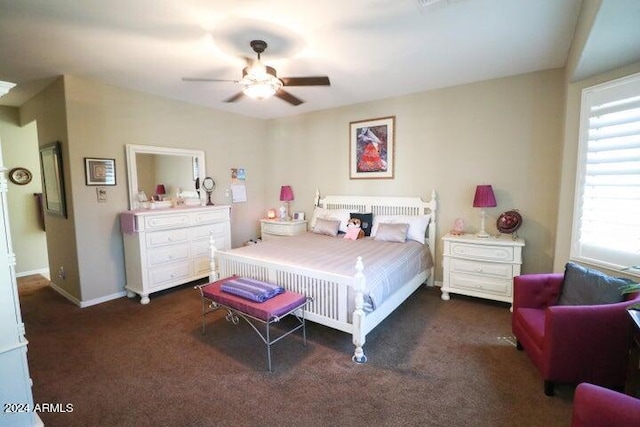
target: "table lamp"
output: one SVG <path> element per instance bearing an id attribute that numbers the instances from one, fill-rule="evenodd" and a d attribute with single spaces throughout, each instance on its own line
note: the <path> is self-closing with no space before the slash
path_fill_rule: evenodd
<path id="1" fill-rule="evenodd" d="M 155 193 L 156 195 L 156 200 L 160 201 L 166 193 L 165 186 L 162 184 L 158 184 L 156 187 Z"/>
<path id="2" fill-rule="evenodd" d="M 283 185 L 281 188 L 280 197 L 280 201 L 286 202 L 286 206 L 281 206 L 280 211 L 280 220 L 290 220 L 289 211 L 289 202 L 295 199 L 294 198 L 291 186 L 287 185 Z"/>
<path id="3" fill-rule="evenodd" d="M 491 185 L 477 185 L 473 203 L 473 207 L 481 208 L 480 216 L 481 220 L 480 231 L 475 235 L 480 238 L 486 238 L 490 236 L 485 230 L 485 220 L 486 214 L 484 208 L 489 207 L 496 207 L 497 204 L 493 190 Z"/>

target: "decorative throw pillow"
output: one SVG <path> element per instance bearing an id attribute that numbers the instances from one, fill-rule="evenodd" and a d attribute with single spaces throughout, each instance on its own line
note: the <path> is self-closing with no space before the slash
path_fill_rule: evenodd
<path id="1" fill-rule="evenodd" d="M 356 218 L 360 219 L 361 223 L 361 228 L 363 231 L 365 236 L 370 236 L 372 228 L 373 222 L 373 213 L 351 213 L 349 218 Z"/>
<path id="2" fill-rule="evenodd" d="M 371 234 L 375 236 L 377 232 L 378 225 L 382 223 L 401 224 L 408 224 L 409 228 L 407 234 L 407 239 L 414 240 L 422 244 L 425 244 L 425 237 L 427 228 L 430 221 L 430 215 L 418 215 L 414 216 L 406 215 L 378 215 L 374 218 L 374 222 Z"/>
<path id="3" fill-rule="evenodd" d="M 574 263 L 567 263 L 565 267 L 565 272 L 562 292 L 557 303 L 559 305 L 594 305 L 616 303 L 624 300 L 624 295 L 621 294 L 620 288 L 631 282 L 626 279 L 613 277 L 594 269 L 589 269 Z"/>
<path id="4" fill-rule="evenodd" d="M 374 239 L 378 241 L 395 242 L 402 243 L 406 242 L 407 238 L 407 232 L 409 228 L 409 224 L 396 224 L 382 223 L 378 225 L 378 227 Z"/>
<path id="5" fill-rule="evenodd" d="M 345 209 L 327 209 L 319 207 L 316 207 L 312 216 L 310 224 L 311 229 L 314 229 L 316 224 L 317 219 L 321 218 L 324 219 L 339 220 L 340 222 L 339 231 L 343 232 L 347 232 L 347 224 L 350 218 L 350 211 Z"/>
<path id="6" fill-rule="evenodd" d="M 331 220 L 320 218 L 318 218 L 315 223 L 315 225 L 313 228 L 313 232 L 317 234 L 321 234 L 335 237 L 338 233 L 340 222 L 339 220 Z"/>

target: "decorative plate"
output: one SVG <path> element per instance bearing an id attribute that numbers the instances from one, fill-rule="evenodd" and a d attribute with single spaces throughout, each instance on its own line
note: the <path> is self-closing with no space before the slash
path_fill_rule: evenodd
<path id="1" fill-rule="evenodd" d="M 9 178 L 12 183 L 19 185 L 23 185 L 27 184 L 32 180 L 32 176 L 31 172 L 27 169 L 22 167 L 18 167 L 13 169 L 9 171 Z"/>
<path id="2" fill-rule="evenodd" d="M 511 210 L 504 212 L 498 217 L 496 225 L 498 230 L 500 233 L 509 234 L 515 233 L 518 230 L 522 224 L 522 217 L 517 210 Z"/>

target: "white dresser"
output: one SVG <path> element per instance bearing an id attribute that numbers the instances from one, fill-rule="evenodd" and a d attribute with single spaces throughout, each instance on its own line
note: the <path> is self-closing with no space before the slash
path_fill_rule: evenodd
<path id="1" fill-rule="evenodd" d="M 227 250 L 231 248 L 230 225 L 230 206 L 206 206 L 204 207 L 188 207 L 154 210 L 129 211 L 120 215 L 124 239 L 127 295 L 133 298 L 137 293 L 141 298 L 141 304 L 148 304 L 149 294 L 155 292 L 193 281 L 208 276 L 210 271 L 210 255 L 209 242 L 212 237 L 217 250 Z"/>
<path id="2" fill-rule="evenodd" d="M 504 234 L 499 237 L 478 238 L 473 234 L 466 234 L 458 236 L 448 234 L 442 238 L 444 242 L 443 263 L 443 281 L 441 298 L 448 301 L 452 293 L 512 303 L 513 299 L 513 277 L 520 275 L 522 260 L 522 250 L 526 243 L 520 238 L 513 239 L 511 235 Z"/>

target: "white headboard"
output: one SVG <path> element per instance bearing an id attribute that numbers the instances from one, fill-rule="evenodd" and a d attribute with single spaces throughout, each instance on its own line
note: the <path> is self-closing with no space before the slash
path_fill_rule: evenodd
<path id="1" fill-rule="evenodd" d="M 379 196 L 361 196 L 329 195 L 321 197 L 319 191 L 316 191 L 315 201 L 315 205 L 327 209 L 347 209 L 353 212 L 367 213 L 372 212 L 375 219 L 375 215 L 421 215 L 430 214 L 430 221 L 427 230 L 427 239 L 431 252 L 432 257 L 435 263 L 435 253 L 437 231 L 436 227 L 437 221 L 437 201 L 435 189 L 431 191 L 431 200 L 425 202 L 419 197 Z M 430 279 L 432 284 L 435 269 L 432 268 Z"/>

